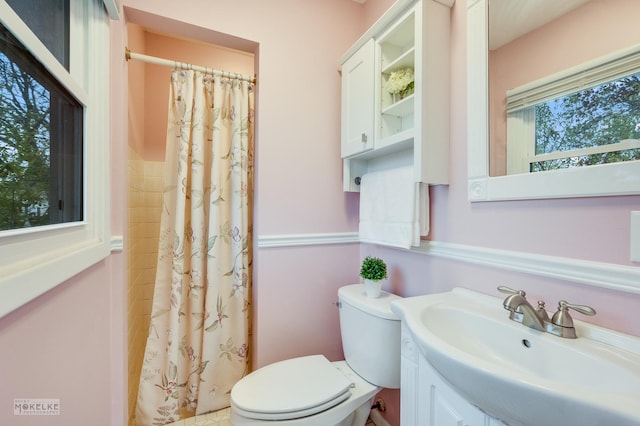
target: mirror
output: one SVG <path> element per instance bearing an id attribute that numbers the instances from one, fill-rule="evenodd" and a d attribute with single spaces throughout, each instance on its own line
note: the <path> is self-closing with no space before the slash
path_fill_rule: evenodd
<path id="1" fill-rule="evenodd" d="M 640 194 L 640 160 L 585 167 L 506 175 L 506 127 L 505 94 L 506 90 L 525 85 L 535 80 L 545 79 L 583 63 L 607 56 L 612 52 L 640 44 L 640 27 L 632 22 L 640 13 L 640 3 L 635 0 L 535 0 L 469 0 L 467 21 L 468 111 L 468 154 L 469 200 L 474 201 L 545 198 Z M 560 30 L 568 29 L 570 25 L 559 25 L 565 17 L 581 13 L 578 19 L 583 29 L 573 31 L 569 36 L 560 34 Z M 531 37 L 546 41 L 540 50 L 524 43 Z M 569 48 L 568 38 L 577 42 Z M 553 5 L 562 7 L 555 11 Z M 511 133 L 509 143 L 513 141 Z"/>

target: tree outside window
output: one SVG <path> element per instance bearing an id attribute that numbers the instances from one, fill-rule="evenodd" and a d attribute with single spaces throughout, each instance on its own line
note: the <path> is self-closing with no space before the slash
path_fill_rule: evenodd
<path id="1" fill-rule="evenodd" d="M 622 141 L 640 139 L 640 73 L 637 73 L 553 100 L 535 105 L 535 156 L 560 151 L 570 151 L 616 144 Z M 573 167 L 578 167 L 636 160 L 640 160 L 640 148 L 625 149 L 623 147 L 611 151 L 580 155 L 571 155 L 564 158 L 531 163 L 531 171 L 539 171 Z"/>
<path id="2" fill-rule="evenodd" d="M 80 105 L 13 36 L 6 28 L 1 27 L 0 36 L 0 231 L 82 220 L 82 184 L 83 178 L 82 155 L 82 134 L 83 110 Z"/>

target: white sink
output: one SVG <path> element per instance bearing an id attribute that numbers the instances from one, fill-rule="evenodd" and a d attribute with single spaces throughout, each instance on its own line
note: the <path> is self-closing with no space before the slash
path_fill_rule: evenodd
<path id="1" fill-rule="evenodd" d="M 488 414 L 512 426 L 602 426 L 640 426 L 640 338 L 627 335 L 588 324 L 575 319 L 579 314 L 573 315 L 578 339 L 567 339 L 531 329 L 508 319 L 510 313 L 502 308 L 502 298 L 491 297 L 465 289 L 455 289 L 451 292 L 401 299 L 392 303 L 392 311 L 402 319 L 420 350 L 429 362 L 462 396 Z"/>

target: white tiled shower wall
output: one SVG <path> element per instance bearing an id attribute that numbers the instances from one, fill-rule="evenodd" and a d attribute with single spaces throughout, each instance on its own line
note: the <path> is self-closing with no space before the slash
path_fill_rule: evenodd
<path id="1" fill-rule="evenodd" d="M 127 235 L 128 265 L 128 345 L 129 349 L 128 360 L 128 382 L 129 426 L 135 426 L 134 415 L 140 373 L 149 326 L 155 277 L 160 220 L 162 205 L 162 162 L 143 160 L 135 150 L 130 149 L 128 167 L 128 231 Z"/>

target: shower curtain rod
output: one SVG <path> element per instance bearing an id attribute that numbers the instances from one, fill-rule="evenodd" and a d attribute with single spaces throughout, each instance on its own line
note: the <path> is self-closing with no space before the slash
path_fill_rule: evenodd
<path id="1" fill-rule="evenodd" d="M 125 49 L 125 57 L 127 61 L 131 59 L 138 60 L 148 63 L 172 67 L 179 69 L 194 70 L 209 74 L 216 76 L 246 81 L 253 83 L 257 82 L 256 81 L 255 77 L 246 76 L 241 74 L 217 70 L 211 68 L 194 65 L 187 63 L 141 54 L 130 51 L 126 46 Z"/>

